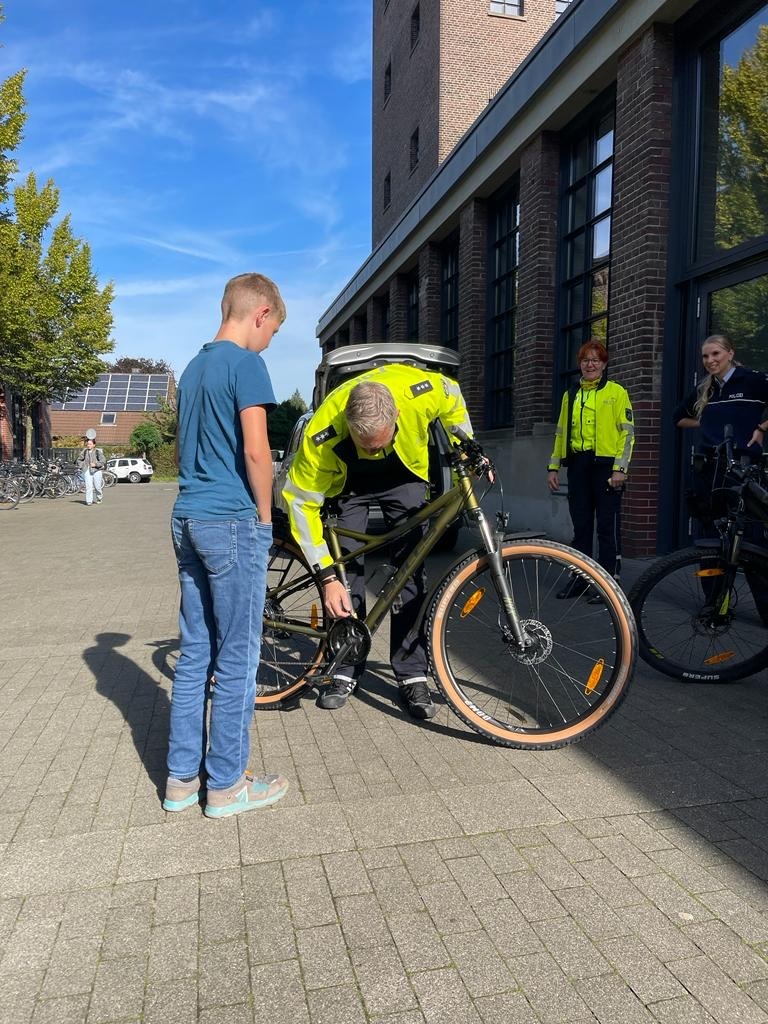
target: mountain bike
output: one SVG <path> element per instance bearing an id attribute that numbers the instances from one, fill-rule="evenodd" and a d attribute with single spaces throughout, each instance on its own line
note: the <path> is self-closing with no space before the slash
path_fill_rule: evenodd
<path id="1" fill-rule="evenodd" d="M 297 702 L 302 694 L 327 682 L 338 664 L 364 663 L 373 637 L 396 602 L 406 580 L 416 571 L 460 514 L 479 531 L 481 546 L 459 557 L 428 593 L 416 627 L 425 637 L 434 678 L 449 707 L 468 727 L 502 745 L 530 749 L 559 747 L 577 741 L 605 722 L 625 697 L 636 659 L 636 634 L 631 608 L 614 579 L 590 558 L 566 546 L 542 539 L 505 537 L 507 516 L 498 512 L 495 527 L 487 520 L 471 478 L 495 480 L 494 470 L 477 443 L 464 436 L 446 457 L 454 470 L 453 486 L 384 534 L 375 536 L 341 528 L 333 517 L 325 519 L 326 535 L 338 577 L 346 584 L 345 564 L 355 558 L 385 549 L 393 540 L 431 520 L 428 530 L 401 566 L 386 566 L 387 575 L 366 618 L 327 619 L 318 578 L 312 573 L 283 520 L 275 519 L 275 537 L 270 556 L 260 665 L 257 680 L 256 707 L 286 707 Z M 563 602 L 554 595 L 575 575 L 586 587 L 579 597 Z M 344 555 L 338 538 L 350 538 L 360 546 Z"/>
<path id="2" fill-rule="evenodd" d="M 718 535 L 659 559 L 637 580 L 628 597 L 637 619 L 640 655 L 648 664 L 674 679 L 693 682 L 729 682 L 739 680 L 768 666 L 768 546 L 752 538 L 763 536 L 762 526 L 768 525 L 768 480 L 760 464 L 740 464 L 734 459 L 732 437 L 726 426 L 726 439 L 718 450 L 725 455 L 725 479 L 733 484 L 712 491 L 712 513 Z"/>

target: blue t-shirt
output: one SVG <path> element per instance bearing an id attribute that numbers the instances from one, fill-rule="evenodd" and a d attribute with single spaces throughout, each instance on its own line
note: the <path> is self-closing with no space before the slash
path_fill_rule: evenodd
<path id="1" fill-rule="evenodd" d="M 243 409 L 258 405 L 271 408 L 276 404 L 266 365 L 260 355 L 242 348 L 229 340 L 206 343 L 184 371 L 179 382 L 177 395 L 179 456 L 179 495 L 174 506 L 173 516 L 198 520 L 229 519 L 241 520 L 255 517 L 256 507 L 247 479 L 240 414 Z"/>

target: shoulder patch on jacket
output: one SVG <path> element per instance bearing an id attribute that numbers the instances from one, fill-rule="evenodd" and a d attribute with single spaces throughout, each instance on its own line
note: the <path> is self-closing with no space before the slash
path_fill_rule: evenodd
<path id="1" fill-rule="evenodd" d="M 410 386 L 410 390 L 414 398 L 415 397 L 433 390 L 433 384 L 428 380 L 424 380 Z"/>
<path id="2" fill-rule="evenodd" d="M 327 441 L 337 436 L 337 432 L 334 427 L 331 425 L 310 437 L 317 448 Z"/>
<path id="3" fill-rule="evenodd" d="M 625 415 L 626 419 L 629 423 L 633 421 L 633 413 L 631 409 L 627 408 L 626 410 L 625 408 Z"/>

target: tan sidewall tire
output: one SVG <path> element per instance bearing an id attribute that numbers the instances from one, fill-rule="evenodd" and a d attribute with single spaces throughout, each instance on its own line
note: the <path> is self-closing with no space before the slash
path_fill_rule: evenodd
<path id="1" fill-rule="evenodd" d="M 610 690 L 593 710 L 577 722 L 560 729 L 525 733 L 507 729 L 487 720 L 468 704 L 454 683 L 443 641 L 446 617 L 457 591 L 472 574 L 487 564 L 487 554 L 478 552 L 459 565 L 437 593 L 428 620 L 428 638 L 430 659 L 438 686 L 455 713 L 474 730 L 502 744 L 523 748 L 548 748 L 562 746 L 575 742 L 602 724 L 618 706 L 625 695 L 632 676 L 637 654 L 637 639 L 634 618 L 626 598 L 609 575 L 596 563 L 579 552 L 560 544 L 544 541 L 521 541 L 502 545 L 502 559 L 528 556 L 537 557 L 546 556 L 587 574 L 603 593 L 614 612 L 617 637 L 620 644 L 620 658 Z"/>
<path id="2" fill-rule="evenodd" d="M 288 701 L 294 700 L 306 689 L 311 685 L 311 680 L 325 660 L 324 643 L 319 643 L 317 650 L 317 654 L 311 667 L 302 677 L 284 689 L 267 694 L 256 695 L 255 702 L 255 708 L 273 709 Z M 273 547 L 280 547 L 301 564 L 302 568 L 307 569 L 306 562 L 298 549 L 291 543 L 277 536 L 273 541 Z M 322 597 L 318 589 L 318 599 L 322 608 Z M 262 656 L 266 645 L 262 640 Z"/>

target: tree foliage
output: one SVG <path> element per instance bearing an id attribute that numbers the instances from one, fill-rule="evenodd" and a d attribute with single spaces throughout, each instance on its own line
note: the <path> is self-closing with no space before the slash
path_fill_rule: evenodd
<path id="1" fill-rule="evenodd" d="M 160 448 L 163 443 L 163 439 L 158 428 L 155 424 L 148 422 L 137 424 L 131 434 L 129 443 L 135 452 L 150 453 L 154 450 Z"/>
<path id="2" fill-rule="evenodd" d="M 124 356 L 106 364 L 107 371 L 117 373 L 124 373 L 137 372 L 147 374 L 164 374 L 173 375 L 173 371 L 169 363 L 164 360 L 156 360 L 146 357 L 134 357 Z"/>
<path id="3" fill-rule="evenodd" d="M 169 400 L 160 397 L 158 400 L 160 408 L 156 411 L 149 414 L 149 419 L 159 430 L 164 443 L 168 443 L 175 442 L 178 424 L 178 414 L 175 399 Z"/>
<path id="4" fill-rule="evenodd" d="M 24 71 L 20 71 L 0 83 L 0 381 L 20 398 L 27 414 L 34 402 L 62 398 L 70 390 L 77 390 L 94 382 L 105 367 L 100 357 L 110 351 L 112 284 L 100 288 L 92 268 L 90 247 L 73 234 L 68 215 L 54 224 L 59 205 L 59 192 L 51 179 L 40 188 L 33 172 L 15 188 L 11 186 L 18 166 L 12 154 L 21 141 L 26 116 L 23 93 Z"/>
<path id="5" fill-rule="evenodd" d="M 759 28 L 754 45 L 745 49 L 735 66 L 723 65 L 720 91 L 717 146 L 717 176 L 715 198 L 715 242 L 718 249 L 728 249 L 768 232 L 768 25 Z M 711 303 L 711 330 L 724 332 L 731 336 L 743 361 L 757 368 L 766 369 L 766 353 L 768 349 L 768 277 L 763 275 L 714 292 Z"/>
<path id="6" fill-rule="evenodd" d="M 271 448 L 285 449 L 292 430 L 296 422 L 306 409 L 306 405 L 297 391 L 291 398 L 280 403 L 268 414 L 268 430 Z M 299 404 L 295 401 L 298 396 Z"/>

